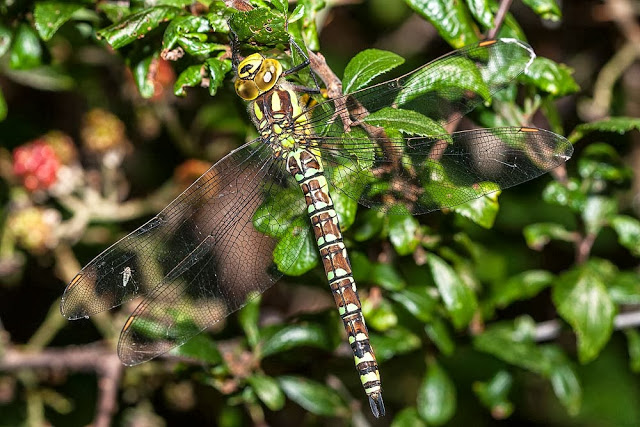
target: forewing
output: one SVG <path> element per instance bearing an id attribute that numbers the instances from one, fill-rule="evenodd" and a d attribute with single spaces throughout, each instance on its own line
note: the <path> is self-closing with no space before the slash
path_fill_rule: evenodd
<path id="1" fill-rule="evenodd" d="M 242 305 L 246 296 L 254 292 L 262 292 L 281 276 L 273 265 L 272 251 L 276 243 L 276 236 L 288 226 L 286 213 L 304 206 L 288 188 L 296 183 L 284 172 L 280 161 L 273 158 L 272 150 L 257 139 L 232 152 L 216 164 L 154 218 L 104 251 L 80 271 L 67 287 L 61 302 L 61 313 L 71 319 L 85 317 L 116 306 L 139 295 L 152 293 L 141 305 L 146 306 L 162 297 L 164 302 L 180 286 L 185 297 L 205 296 L 204 306 L 214 298 L 230 312 Z M 179 319 L 193 318 L 200 326 L 220 320 L 221 309 L 205 318 L 195 310 L 182 308 L 171 312 Z M 268 210 L 258 208 L 277 192 L 280 202 L 271 204 Z M 258 222 L 268 224 L 272 234 L 260 233 L 253 225 Z M 165 291 L 164 286 L 174 286 Z"/>
<path id="2" fill-rule="evenodd" d="M 352 198 L 369 207 L 382 209 L 389 212 L 409 212 L 418 214 L 455 206 L 487 194 L 516 185 L 535 178 L 561 165 L 571 157 L 573 148 L 569 141 L 559 135 L 542 129 L 506 127 L 501 128 L 461 131 L 434 137 L 402 137 L 399 133 L 396 137 L 372 138 L 368 137 L 352 138 L 345 145 L 342 138 L 324 138 L 315 141 L 316 147 L 320 152 L 328 170 L 327 175 L 335 186 Z"/>
<path id="3" fill-rule="evenodd" d="M 533 50 L 524 42 L 514 39 L 500 39 L 486 41 L 451 52 L 403 76 L 356 91 L 338 98 L 325 101 L 308 110 L 309 120 L 306 125 L 311 125 L 317 135 L 326 135 L 326 123 L 335 122 L 343 129 L 343 124 L 340 120 L 348 115 L 355 122 L 362 120 L 368 115 L 386 107 L 398 107 L 416 111 L 441 123 L 454 121 L 470 111 L 481 103 L 490 101 L 493 94 L 505 87 L 527 68 L 535 57 Z M 303 125 L 294 131 L 301 132 Z"/>

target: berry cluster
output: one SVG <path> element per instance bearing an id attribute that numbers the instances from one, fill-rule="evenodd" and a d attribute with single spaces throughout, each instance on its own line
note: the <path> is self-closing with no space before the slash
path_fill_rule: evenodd
<path id="1" fill-rule="evenodd" d="M 27 190 L 33 192 L 50 188 L 57 180 L 57 174 L 61 164 L 60 160 L 52 146 L 42 139 L 38 139 L 33 142 L 17 147 L 13 152 L 13 171 L 15 175 L 21 179 L 24 186 Z"/>

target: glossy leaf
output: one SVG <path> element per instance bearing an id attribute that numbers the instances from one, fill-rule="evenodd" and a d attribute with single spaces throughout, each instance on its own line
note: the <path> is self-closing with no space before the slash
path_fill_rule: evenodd
<path id="1" fill-rule="evenodd" d="M 548 375 L 551 369 L 549 360 L 536 344 L 535 340 L 535 324 L 529 316 L 523 316 L 513 321 L 505 321 L 493 324 L 487 327 L 483 333 L 474 337 L 473 342 L 475 348 L 480 351 L 491 354 L 504 361 L 511 364 L 541 375 Z"/>
<path id="2" fill-rule="evenodd" d="M 309 227 L 304 218 L 295 221 L 286 231 L 283 238 L 279 241 L 274 250 L 274 260 L 280 271 L 287 275 L 296 276 L 302 275 L 317 265 L 319 258 L 317 251 L 317 247 L 310 233 L 308 233 L 304 227 Z M 295 256 L 296 258 L 293 262 L 290 258 Z"/>
<path id="3" fill-rule="evenodd" d="M 345 69 L 342 80 L 343 86 L 343 93 L 350 93 L 366 86 L 371 80 L 380 75 L 391 70 L 404 63 L 404 59 L 395 53 L 376 49 L 368 49 L 360 52 L 350 60 Z"/>
<path id="4" fill-rule="evenodd" d="M 577 336 L 578 344 L 578 354 L 580 362 L 584 364 L 596 358 L 609 339 L 613 329 L 613 322 L 616 312 L 616 308 L 608 293 L 605 285 L 596 271 L 588 265 L 584 265 L 560 276 L 555 285 L 552 292 L 552 298 L 559 315 L 571 325 Z"/>
<path id="5" fill-rule="evenodd" d="M 594 234 L 597 234 L 602 227 L 608 224 L 612 217 L 617 213 L 617 205 L 614 199 L 602 196 L 592 196 L 587 199 L 584 209 L 582 213 L 582 218 L 585 223 L 587 232 Z"/>
<path id="6" fill-rule="evenodd" d="M 452 210 L 457 213 L 469 219 L 478 225 L 486 229 L 490 229 L 493 225 L 499 211 L 498 196 L 502 193 L 499 191 L 494 192 L 453 207 Z"/>
<path id="7" fill-rule="evenodd" d="M 508 279 L 494 283 L 491 290 L 491 299 L 494 305 L 500 308 L 506 307 L 515 301 L 532 298 L 545 288 L 549 286 L 554 280 L 554 275 L 546 270 L 531 270 L 519 274 Z"/>
<path id="8" fill-rule="evenodd" d="M 251 348 L 255 348 L 260 336 L 259 333 L 258 324 L 260 309 L 261 298 L 259 296 L 254 298 L 248 298 L 248 303 L 238 312 L 238 319 L 243 329 Z"/>
<path id="9" fill-rule="evenodd" d="M 283 408 L 285 403 L 285 396 L 279 385 L 278 381 L 271 377 L 261 374 L 255 374 L 248 377 L 247 380 L 258 397 L 270 410 L 277 411 Z"/>
<path id="10" fill-rule="evenodd" d="M 426 423 L 422 419 L 421 420 L 416 408 L 410 407 L 402 410 L 395 416 L 391 424 L 391 427 L 427 427 Z"/>
<path id="11" fill-rule="evenodd" d="M 555 0 L 523 0 L 523 3 L 530 7 L 534 12 L 542 18 L 553 21 L 559 21 L 562 17 L 560 8 Z"/>
<path id="12" fill-rule="evenodd" d="M 21 70 L 26 70 L 37 67 L 41 64 L 42 49 L 39 38 L 34 30 L 28 24 L 20 24 L 15 33 L 12 45 L 9 64 L 12 69 Z"/>
<path id="13" fill-rule="evenodd" d="M 591 132 L 613 132 L 623 134 L 632 130 L 640 130 L 640 118 L 626 117 L 611 117 L 599 121 L 578 125 L 569 136 L 568 138 L 570 142 L 574 143 L 583 138 L 587 134 Z"/>
<path id="14" fill-rule="evenodd" d="M 604 143 L 593 143 L 585 147 L 578 161 L 578 172 L 583 179 L 588 180 L 603 180 L 621 183 L 630 180 L 633 175 L 633 170 L 622 162 L 623 161 L 615 148 L 608 144 Z"/>
<path id="15" fill-rule="evenodd" d="M 575 416 L 579 413 L 582 402 L 582 388 L 577 374 L 570 361 L 558 346 L 545 346 L 542 349 L 546 356 L 551 362 L 551 370 L 549 374 L 549 378 L 555 394 L 567 410 L 570 415 Z"/>
<path id="16" fill-rule="evenodd" d="M 629 365 L 631 370 L 635 373 L 640 373 L 640 332 L 636 329 L 626 329 L 624 332 L 626 336 L 628 345 L 629 361 Z"/>
<path id="17" fill-rule="evenodd" d="M 194 65 L 187 68 L 179 74 L 174 85 L 174 94 L 177 96 L 186 96 L 186 87 L 194 87 L 198 85 L 202 82 L 202 65 Z"/>
<path id="18" fill-rule="evenodd" d="M 373 304 L 370 299 L 365 299 L 362 303 L 362 308 L 363 314 L 367 320 L 367 324 L 379 331 L 386 331 L 397 326 L 398 322 L 398 316 L 394 310 L 394 306 L 391 305 L 389 301 L 384 299 Z"/>
<path id="19" fill-rule="evenodd" d="M 184 344 L 175 348 L 171 352 L 171 354 L 181 357 L 191 358 L 201 362 L 208 363 L 212 365 L 217 365 L 222 363 L 222 357 L 215 343 L 208 334 L 197 334 Z"/>
<path id="20" fill-rule="evenodd" d="M 419 228 L 419 224 L 415 217 L 409 214 L 395 214 L 389 216 L 389 239 L 397 253 L 402 256 L 412 254 L 419 242 L 417 235 Z"/>
<path id="21" fill-rule="evenodd" d="M 42 1 L 37 3 L 34 9 L 34 23 L 40 37 L 45 41 L 50 39 L 64 23 L 68 21 L 76 11 L 84 6 L 80 3 L 58 1 Z"/>
<path id="22" fill-rule="evenodd" d="M 390 297 L 395 301 L 401 305 L 414 316 L 419 320 L 423 322 L 431 322 L 434 318 L 434 314 L 438 307 L 438 300 L 429 293 L 429 287 L 416 285 L 415 286 L 411 286 L 391 294 Z"/>
<path id="23" fill-rule="evenodd" d="M 282 14 L 275 11 L 263 8 L 258 8 L 245 12 L 238 12 L 232 15 L 229 20 L 229 24 L 237 34 L 240 41 L 251 44 L 267 46 L 273 46 L 279 44 L 288 44 L 290 36 L 285 30 L 284 17 Z"/>
<path id="24" fill-rule="evenodd" d="M 543 91 L 548 93 L 556 97 L 564 96 L 579 91 L 580 88 L 572 76 L 573 70 L 564 64 L 559 64 L 547 58 L 536 57 L 531 65 L 524 72 L 525 79 Z"/>
<path id="25" fill-rule="evenodd" d="M 209 82 L 209 95 L 214 96 L 217 92 L 217 91 L 222 85 L 224 81 L 225 76 L 232 68 L 230 60 L 220 60 L 216 58 L 211 58 L 205 61 L 205 66 L 206 74 L 208 78 Z"/>
<path id="26" fill-rule="evenodd" d="M 543 198 L 545 202 L 562 206 L 567 206 L 575 212 L 579 212 L 583 211 L 586 204 L 586 195 L 580 186 L 580 183 L 575 179 L 570 179 L 566 185 L 557 181 L 553 181 L 549 183 L 543 192 Z"/>
<path id="27" fill-rule="evenodd" d="M 370 276 L 371 281 L 390 291 L 398 291 L 404 288 L 407 285 L 403 279 L 393 266 L 389 264 L 378 263 L 373 266 Z"/>
<path id="28" fill-rule="evenodd" d="M 130 65 L 132 70 L 135 82 L 140 94 L 144 98 L 151 98 L 155 93 L 155 84 L 151 78 L 150 69 L 152 64 L 157 62 L 160 56 L 159 52 L 153 52 L 152 54 L 145 56 L 136 62 L 136 60 L 132 58 L 133 63 Z"/>
<path id="29" fill-rule="evenodd" d="M 338 417 L 346 417 L 349 413 L 349 409 L 338 393 L 332 389 L 314 381 L 309 380 L 303 377 L 291 376 L 282 376 L 277 378 L 280 386 L 289 399 L 293 401 L 311 413 L 318 415 Z"/>
<path id="30" fill-rule="evenodd" d="M 179 43 L 180 39 L 185 37 L 193 33 L 205 33 L 212 30 L 211 28 L 209 20 L 202 16 L 193 16 L 181 16 L 177 17 L 170 22 L 165 31 L 163 37 L 163 49 L 172 49 Z"/>
<path id="31" fill-rule="evenodd" d="M 490 2 L 487 0 L 466 0 L 469 9 L 475 20 L 479 22 L 484 28 L 491 28 L 494 24 L 494 19 L 492 11 L 491 13 Z"/>
<path id="32" fill-rule="evenodd" d="M 332 346 L 330 339 L 324 329 L 317 325 L 313 324 L 303 324 L 301 325 L 290 325 L 282 328 L 262 343 L 260 354 L 263 358 L 299 347 L 313 347 L 327 350 L 331 350 Z"/>
<path id="33" fill-rule="evenodd" d="M 455 349 L 455 344 L 445 322 L 439 318 L 435 318 L 425 326 L 425 331 L 429 338 L 444 355 L 451 356 Z"/>
<path id="34" fill-rule="evenodd" d="M 384 108 L 367 116 L 364 121 L 370 125 L 394 129 L 406 134 L 426 136 L 445 135 L 447 132 L 439 123 L 415 111 L 396 108 Z"/>
<path id="35" fill-rule="evenodd" d="M 271 2 L 276 9 L 285 15 L 288 11 L 288 1 L 286 0 L 272 0 L 272 2 Z"/>
<path id="36" fill-rule="evenodd" d="M 611 224 L 618 235 L 618 240 L 620 244 L 630 250 L 634 256 L 640 256 L 640 221 L 637 219 L 629 216 L 621 215 L 616 215 L 611 220 Z"/>
<path id="37" fill-rule="evenodd" d="M 383 228 L 385 216 L 383 211 L 370 209 L 363 212 L 359 217 L 363 220 L 357 222 L 357 226 L 353 231 L 353 236 L 356 241 L 365 241 L 371 239 L 379 234 Z"/>
<path id="38" fill-rule="evenodd" d="M 472 389 L 482 404 L 491 411 L 492 416 L 496 419 L 503 419 L 507 418 L 512 414 L 514 407 L 513 403 L 507 399 L 513 384 L 513 377 L 509 372 L 502 370 L 497 372 L 492 378 L 485 382 L 475 382 Z"/>
<path id="39" fill-rule="evenodd" d="M 451 267 L 445 261 L 433 254 L 430 254 L 427 259 L 434 281 L 438 288 L 441 297 L 450 316 L 455 327 L 459 329 L 467 325 L 471 320 L 477 308 L 477 301 L 474 293 L 460 278 Z"/>
<path id="40" fill-rule="evenodd" d="M 177 7 L 169 6 L 155 6 L 130 15 L 123 20 L 99 31 L 96 34 L 98 38 L 103 38 L 112 48 L 117 49 L 121 48 L 138 39 L 142 38 L 147 34 L 164 23 L 187 13 L 186 11 Z"/>
<path id="41" fill-rule="evenodd" d="M 428 362 L 427 372 L 418 390 L 417 403 L 417 410 L 421 417 L 430 425 L 438 426 L 444 424 L 450 420 L 455 413 L 456 405 L 456 393 L 455 386 L 444 369 L 434 360 Z"/>
<path id="42" fill-rule="evenodd" d="M 618 304 L 640 304 L 640 274 L 631 271 L 627 272 L 617 273 L 614 278 L 608 279 L 604 278 L 607 285 L 609 294 L 614 302 Z"/>
<path id="43" fill-rule="evenodd" d="M 440 0 L 404 0 L 416 13 L 429 21 L 438 31 L 441 36 L 451 45 L 456 48 L 460 48 L 473 43 L 478 40 L 471 21 L 467 13 L 464 2 L 460 1 Z"/>
<path id="44" fill-rule="evenodd" d="M 1 23 L 0 24 L 0 57 L 2 57 L 9 49 L 11 45 L 11 42 L 13 35 L 10 29 Z"/>
<path id="45" fill-rule="evenodd" d="M 384 335 L 371 332 L 370 337 L 371 344 L 375 351 L 376 357 L 379 363 L 389 360 L 398 355 L 409 353 L 421 347 L 421 341 L 419 337 L 408 329 L 399 326 L 385 331 Z"/>
<path id="46" fill-rule="evenodd" d="M 575 241 L 575 234 L 565 229 L 562 225 L 555 223 L 536 223 L 525 226 L 523 232 L 526 242 L 529 247 L 534 250 L 541 250 L 552 240 L 559 240 L 569 242 Z"/>

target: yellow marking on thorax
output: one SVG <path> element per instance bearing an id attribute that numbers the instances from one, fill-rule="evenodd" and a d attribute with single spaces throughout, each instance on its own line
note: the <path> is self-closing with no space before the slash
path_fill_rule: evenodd
<path id="1" fill-rule="evenodd" d="M 259 106 L 257 102 L 253 102 L 254 112 L 256 117 L 258 121 L 262 121 L 262 120 L 264 117 L 264 115 Z"/>

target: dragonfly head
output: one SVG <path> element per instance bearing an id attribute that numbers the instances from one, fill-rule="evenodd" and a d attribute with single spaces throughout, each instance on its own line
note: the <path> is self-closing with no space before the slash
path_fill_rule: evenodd
<path id="1" fill-rule="evenodd" d="M 237 68 L 237 78 L 235 82 L 235 89 L 237 94 L 243 99 L 248 101 L 253 100 L 263 93 L 272 89 L 282 74 L 282 66 L 278 60 L 266 58 L 257 52 L 248 56 L 240 62 Z"/>

